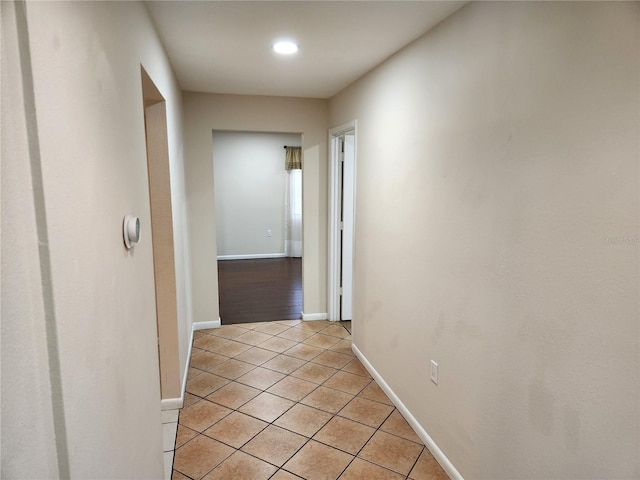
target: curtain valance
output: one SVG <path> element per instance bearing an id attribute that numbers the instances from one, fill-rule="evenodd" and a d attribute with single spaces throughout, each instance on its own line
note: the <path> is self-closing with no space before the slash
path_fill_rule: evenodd
<path id="1" fill-rule="evenodd" d="M 285 146 L 286 155 L 285 160 L 285 170 L 302 170 L 302 151 L 301 147 L 295 147 Z"/>

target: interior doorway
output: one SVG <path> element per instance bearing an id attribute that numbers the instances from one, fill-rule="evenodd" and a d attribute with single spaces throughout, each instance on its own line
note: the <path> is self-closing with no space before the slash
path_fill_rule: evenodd
<path id="1" fill-rule="evenodd" d="M 141 68 L 148 170 L 151 217 L 151 229 L 154 271 L 158 350 L 161 396 L 163 400 L 180 398 L 182 393 L 179 354 L 175 267 L 173 236 L 173 229 L 167 130 L 166 107 L 165 100 L 145 70 Z"/>
<path id="2" fill-rule="evenodd" d="M 222 325 L 280 320 L 300 319 L 302 311 L 302 172 L 301 151 L 302 135 L 298 133 L 282 133 L 227 131 L 213 130 L 213 160 L 220 319 Z M 293 156 L 298 160 L 289 164 Z"/>
<path id="3" fill-rule="evenodd" d="M 328 300 L 329 320 L 336 321 L 351 321 L 353 316 L 353 284 L 355 207 L 357 124 L 356 120 L 332 129 L 329 133 L 330 150 L 329 195 L 329 273 Z"/>

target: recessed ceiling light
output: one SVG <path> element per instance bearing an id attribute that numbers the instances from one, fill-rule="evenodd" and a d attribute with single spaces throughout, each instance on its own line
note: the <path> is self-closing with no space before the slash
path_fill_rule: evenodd
<path id="1" fill-rule="evenodd" d="M 287 40 L 285 41 L 280 41 L 276 42 L 273 46 L 274 51 L 280 54 L 288 55 L 298 52 L 298 45 L 292 41 Z"/>

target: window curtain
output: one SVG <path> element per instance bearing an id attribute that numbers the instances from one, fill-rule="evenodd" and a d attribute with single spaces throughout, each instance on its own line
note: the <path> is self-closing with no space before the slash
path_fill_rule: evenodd
<path id="1" fill-rule="evenodd" d="M 285 169 L 288 171 L 294 170 L 298 170 L 302 169 L 302 154 L 301 147 L 290 147 L 288 146 L 284 148 L 286 152 L 285 165 Z"/>
<path id="2" fill-rule="evenodd" d="M 287 171 L 285 213 L 285 255 L 292 257 L 302 257 L 302 162 L 301 147 L 285 147 L 286 151 L 285 167 Z"/>

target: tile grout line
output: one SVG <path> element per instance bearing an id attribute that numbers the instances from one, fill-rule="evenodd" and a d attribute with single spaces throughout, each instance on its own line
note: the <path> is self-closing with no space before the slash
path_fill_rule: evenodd
<path id="1" fill-rule="evenodd" d="M 222 339 L 228 342 L 234 342 L 249 346 L 249 348 L 230 357 L 205 348 L 193 347 L 227 358 L 209 370 L 202 370 L 196 367 L 191 367 L 191 358 L 188 367 L 200 372 L 190 378 L 194 378 L 204 373 L 208 373 L 224 379 L 226 383 L 218 387 L 203 397 L 199 395 L 187 392 L 199 399 L 189 405 L 205 400 L 216 405 L 220 405 L 207 397 L 228 385 L 235 383 L 256 389 L 260 392 L 235 408 L 230 408 L 231 412 L 216 421 L 201 432 L 180 424 L 180 417 L 177 424 L 196 433 L 193 437 L 177 448 L 183 447 L 200 436 L 204 436 L 235 450 L 202 476 L 205 476 L 217 468 L 236 452 L 241 452 L 267 464 L 271 465 L 277 469 L 274 476 L 280 469 L 295 475 L 282 467 L 293 458 L 307 445 L 312 441 L 344 453 L 352 457 L 337 478 L 346 471 L 356 458 L 401 475 L 406 479 L 411 474 L 424 450 L 424 446 L 406 438 L 380 429 L 397 409 L 394 405 L 363 396 L 363 392 L 376 381 L 369 375 L 363 375 L 344 370 L 349 365 L 358 358 L 353 355 L 351 359 L 338 368 L 313 361 L 325 352 L 334 352 L 341 355 L 347 355 L 341 352 L 330 349 L 343 340 L 347 340 L 350 335 L 344 337 L 328 334 L 322 334 L 337 339 L 335 343 L 326 347 L 305 343 L 305 341 L 319 334 L 331 325 L 326 325 L 318 330 L 311 329 L 314 333 L 302 340 L 295 341 L 279 335 L 296 327 L 301 330 L 306 331 L 306 329 L 297 326 L 301 324 L 292 325 L 277 333 L 268 333 L 257 330 L 261 325 L 256 326 L 252 329 L 243 328 L 248 331 L 232 338 L 218 335 L 214 331 L 210 334 L 205 333 L 194 339 L 194 343 L 200 338 L 207 335 Z M 353 419 L 342 416 L 339 413 L 357 398 L 373 402 L 390 407 L 391 411 L 386 415 L 360 448 L 354 454 L 336 446 L 328 444 L 314 438 L 332 419 L 338 417 L 371 428 L 373 426 Z M 233 413 L 238 413 L 265 422 L 262 418 L 240 411 L 242 407 L 263 393 L 265 393 L 294 403 L 271 421 L 263 428 L 248 439 L 238 448 L 205 434 L 204 431 L 223 420 Z M 379 431 L 405 441 L 413 442 L 422 447 L 415 461 L 411 464 L 408 474 L 403 474 L 387 467 L 358 456 L 370 442 Z M 298 448 L 279 466 L 241 449 L 271 426 L 282 429 L 305 438 L 305 442 Z M 274 424 L 297 405 L 299 405 L 329 414 L 331 418 L 315 431 L 311 436 L 307 436 L 283 426 Z M 315 391 L 322 387 L 351 396 L 350 400 L 335 413 L 330 412 L 301 402 Z M 255 364 L 236 359 L 236 357 L 254 348 L 261 348 L 260 345 L 274 338 L 283 339 L 295 344 L 283 351 L 275 351 L 263 348 L 276 355 L 260 364 Z M 297 379 L 314 385 L 313 389 L 304 395 L 299 401 L 268 391 L 288 378 Z M 259 367 L 285 376 L 265 388 L 259 388 L 254 385 L 242 383 L 238 379 L 257 369 Z M 353 393 L 324 385 L 339 373 L 343 373 L 369 381 Z M 310 364 L 330 368 L 335 371 L 320 383 L 293 376 L 295 372 Z M 234 378 L 230 378 L 214 373 L 213 369 L 230 361 L 234 360 L 251 366 L 251 369 Z M 281 356 L 305 362 L 289 373 L 279 371 L 264 365 Z M 286 354 L 289 350 L 300 345 L 310 346 L 324 351 L 308 359 L 299 358 Z M 244 334 L 255 331 L 271 337 L 257 344 L 248 343 L 236 339 Z M 174 441 L 174 459 L 176 450 Z M 347 331 L 345 327 L 341 325 Z"/>

